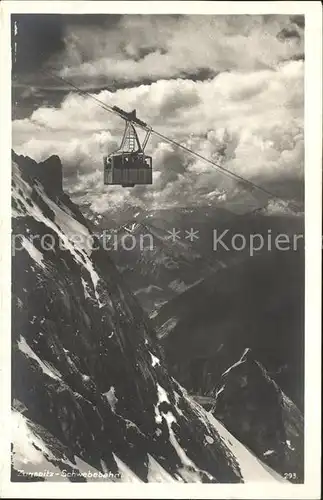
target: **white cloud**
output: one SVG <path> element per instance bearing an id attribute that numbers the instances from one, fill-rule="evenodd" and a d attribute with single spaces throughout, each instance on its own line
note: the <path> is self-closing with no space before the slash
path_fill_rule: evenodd
<path id="1" fill-rule="evenodd" d="M 216 160 L 232 171 L 264 185 L 273 182 L 291 180 L 301 181 L 303 177 L 303 78 L 304 65 L 302 61 L 291 61 L 277 64 L 275 68 L 225 72 L 208 81 L 176 80 L 160 80 L 151 84 L 119 90 L 113 93 L 106 91 L 101 92 L 96 96 L 104 102 L 129 110 L 136 108 L 139 117 L 166 135 L 182 143 L 203 155 Z M 90 98 L 70 93 L 58 108 L 40 108 L 33 113 L 30 119 L 16 120 L 13 124 L 13 145 L 17 152 L 41 160 L 52 154 L 59 154 L 65 167 L 65 186 L 78 199 L 92 200 L 96 209 L 100 210 L 128 201 L 132 203 L 154 206 L 177 204 L 205 203 L 212 199 L 224 199 L 236 192 L 235 183 L 220 174 L 207 164 L 153 137 L 147 151 L 153 155 L 154 171 L 154 186 L 126 189 L 119 187 L 104 187 L 102 181 L 102 156 L 115 150 L 123 132 L 123 124 L 121 120 L 103 110 Z"/>
<path id="2" fill-rule="evenodd" d="M 102 26 L 95 29 L 81 25 L 70 25 L 67 30 L 66 43 L 66 50 L 63 61 L 64 67 L 61 74 L 81 83 L 105 79 L 107 83 L 113 80 L 136 82 L 144 79 L 157 80 L 177 77 L 187 73 L 193 73 L 202 68 L 207 68 L 213 71 L 237 70 L 247 71 L 274 67 L 281 61 L 297 56 L 303 52 L 302 32 L 296 24 L 292 22 L 289 16 L 178 16 L 123 16 L 114 28 Z M 284 30 L 288 33 L 300 34 L 286 38 L 278 35 Z"/>

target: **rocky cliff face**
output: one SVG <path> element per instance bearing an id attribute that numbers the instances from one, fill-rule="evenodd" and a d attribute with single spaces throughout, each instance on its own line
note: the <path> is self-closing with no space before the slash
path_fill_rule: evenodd
<path id="1" fill-rule="evenodd" d="M 166 355 L 167 362 L 174 376 L 192 393 L 208 394 L 218 385 L 223 372 L 237 360 L 245 348 L 251 348 L 259 362 L 263 364 L 280 387 L 298 406 L 302 411 L 303 406 L 304 380 L 304 254 L 302 250 L 285 252 L 272 250 L 248 259 L 233 266 L 222 269 L 167 303 L 158 312 L 154 319 L 155 325 Z"/>
<path id="2" fill-rule="evenodd" d="M 37 163 L 36 161 L 28 157 L 23 157 L 18 155 L 12 150 L 12 160 L 19 164 L 23 164 L 23 168 L 25 175 L 29 175 L 33 180 L 38 180 L 46 191 L 55 195 L 63 195 L 62 178 L 63 180 L 63 168 L 60 159 L 57 155 L 53 155 L 44 162 Z"/>
<path id="3" fill-rule="evenodd" d="M 150 323 L 133 295 L 129 292 L 116 268 L 96 239 L 91 236 L 86 220 L 61 189 L 61 163 L 55 156 L 39 165 L 27 158 L 14 155 L 12 183 L 13 218 L 12 333 L 12 393 L 14 431 L 12 438 L 12 480 L 30 480 L 29 474 L 42 471 L 39 480 L 88 480 L 90 472 L 105 480 L 122 481 L 240 482 L 250 479 L 278 480 L 241 445 L 233 447 L 220 424 L 189 398 L 185 390 L 169 375 Z M 244 472 L 246 460 L 254 463 L 252 477 Z"/>
<path id="4" fill-rule="evenodd" d="M 277 385 L 268 374 L 265 368 L 255 359 L 250 349 L 246 349 L 238 361 L 224 372 L 219 386 L 215 395 L 215 402 L 212 412 L 234 435 L 266 463 L 286 477 L 290 478 L 294 482 L 304 482 L 303 462 L 304 432 L 303 416 L 296 406 Z"/>

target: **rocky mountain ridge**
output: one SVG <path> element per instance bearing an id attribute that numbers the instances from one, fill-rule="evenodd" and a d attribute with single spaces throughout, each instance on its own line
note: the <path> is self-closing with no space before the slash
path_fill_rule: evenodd
<path id="1" fill-rule="evenodd" d="M 97 473 L 101 480 L 131 482 L 224 482 L 233 483 L 260 479 L 274 482 L 282 479 L 266 468 L 242 444 L 232 444 L 218 421 L 196 404 L 169 373 L 149 320 L 104 249 L 90 232 L 88 224 L 77 208 L 61 190 L 61 165 L 57 156 L 51 159 L 40 166 L 25 157 L 13 155 L 12 196 L 12 229 L 13 233 L 12 266 L 12 392 L 13 418 L 12 453 L 12 480 L 35 480 L 34 471 L 49 471 L 47 476 L 37 476 L 39 480 L 60 480 L 83 481 Z M 254 464 L 251 475 L 248 460 Z"/>

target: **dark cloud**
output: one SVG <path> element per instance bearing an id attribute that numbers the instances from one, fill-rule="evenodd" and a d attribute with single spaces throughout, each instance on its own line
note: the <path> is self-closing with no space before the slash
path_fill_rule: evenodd
<path id="1" fill-rule="evenodd" d="M 57 86 L 54 81 L 48 82 L 38 70 L 45 64 L 80 86 L 95 90 L 107 88 L 112 91 L 121 88 L 130 88 L 139 84 L 145 85 L 160 79 L 185 78 L 195 81 L 203 81 L 213 78 L 220 72 L 233 70 L 242 67 L 247 70 L 255 68 L 273 68 L 279 60 L 289 60 L 302 51 L 302 16 L 204 16 L 73 14 L 68 15 L 52 14 L 20 14 L 12 16 L 13 54 L 13 74 L 18 73 L 21 82 L 21 73 L 31 77 L 33 86 Z M 14 36 L 16 23 L 18 35 Z"/>
<path id="2" fill-rule="evenodd" d="M 66 46 L 65 39 L 67 27 L 79 26 L 94 27 L 101 27 L 107 30 L 116 26 L 122 15 L 111 15 L 91 14 L 83 15 L 73 14 L 69 15 L 55 14 L 13 14 L 11 18 L 12 60 L 12 70 L 14 74 L 25 73 L 31 73 L 38 70 L 45 63 L 55 55 L 62 53 Z"/>
<path id="3" fill-rule="evenodd" d="M 121 14 L 85 14 L 87 15 L 81 14 L 69 14 L 67 15 L 61 15 L 62 21 L 65 25 L 91 26 L 95 27 L 96 26 L 102 26 L 108 29 L 117 25 L 122 16 Z"/>
<path id="4" fill-rule="evenodd" d="M 194 71 L 188 71 L 184 72 L 179 76 L 187 78 L 193 81 L 203 81 L 211 79 L 218 75 L 220 72 L 210 68 L 201 67 L 193 72 Z M 225 70 L 228 71 L 230 70 Z"/>
<path id="5" fill-rule="evenodd" d="M 153 39 L 152 41 L 152 45 L 140 47 L 138 47 L 137 52 L 138 53 L 132 53 L 131 55 L 133 60 L 135 61 L 139 61 L 144 58 L 150 54 L 153 54 L 157 49 L 162 56 L 168 52 L 165 49 L 161 47 L 157 47 L 153 45 Z M 125 40 L 124 44 L 121 44 L 121 50 L 125 56 L 129 56 L 129 51 L 127 42 Z"/>
<path id="6" fill-rule="evenodd" d="M 304 61 L 305 59 L 305 54 L 303 53 L 299 53 L 301 54 L 296 54 L 289 59 L 289 60 L 298 61 Z"/>
<path id="7" fill-rule="evenodd" d="M 37 70 L 55 53 L 63 51 L 65 47 L 64 40 L 64 26 L 60 15 L 53 14 L 49 15 L 37 14 L 20 14 L 11 16 L 12 55 L 12 69 L 13 73 L 29 73 Z"/>
<path id="8" fill-rule="evenodd" d="M 300 28 L 304 29 L 305 25 L 305 16 L 303 15 L 292 15 L 294 16 L 290 16 L 291 21 L 297 25 Z"/>
<path id="9" fill-rule="evenodd" d="M 281 39 L 289 39 L 294 38 L 299 39 L 301 38 L 299 33 L 296 29 L 292 28 L 284 28 L 278 33 L 277 37 Z"/>

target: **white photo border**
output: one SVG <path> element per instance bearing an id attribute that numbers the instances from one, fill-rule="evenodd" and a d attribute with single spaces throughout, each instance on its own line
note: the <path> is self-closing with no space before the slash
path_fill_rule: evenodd
<path id="1" fill-rule="evenodd" d="M 0 224 L 1 236 L 0 259 L 1 270 L 0 291 L 1 323 L 1 377 L 0 448 L 1 452 L 0 471 L 0 495 L 4 498 L 127 498 L 175 498 L 288 499 L 309 499 L 320 498 L 321 424 L 321 263 L 322 231 L 322 7 L 319 1 L 244 2 L 222 1 L 116 1 L 27 1 L 4 0 L 0 3 L 1 99 L 1 126 L 0 140 L 1 162 L 0 175 L 1 203 Z M 71 13 L 86 14 L 91 13 L 114 14 L 228 14 L 297 14 L 305 16 L 305 111 L 304 116 L 305 144 L 305 363 L 305 484 L 278 483 L 214 484 L 169 484 L 85 483 L 16 483 L 10 482 L 10 474 L 11 338 L 10 304 L 11 300 L 11 254 L 10 250 L 11 214 L 10 184 L 11 178 L 11 60 L 10 15 L 17 13 Z"/>

